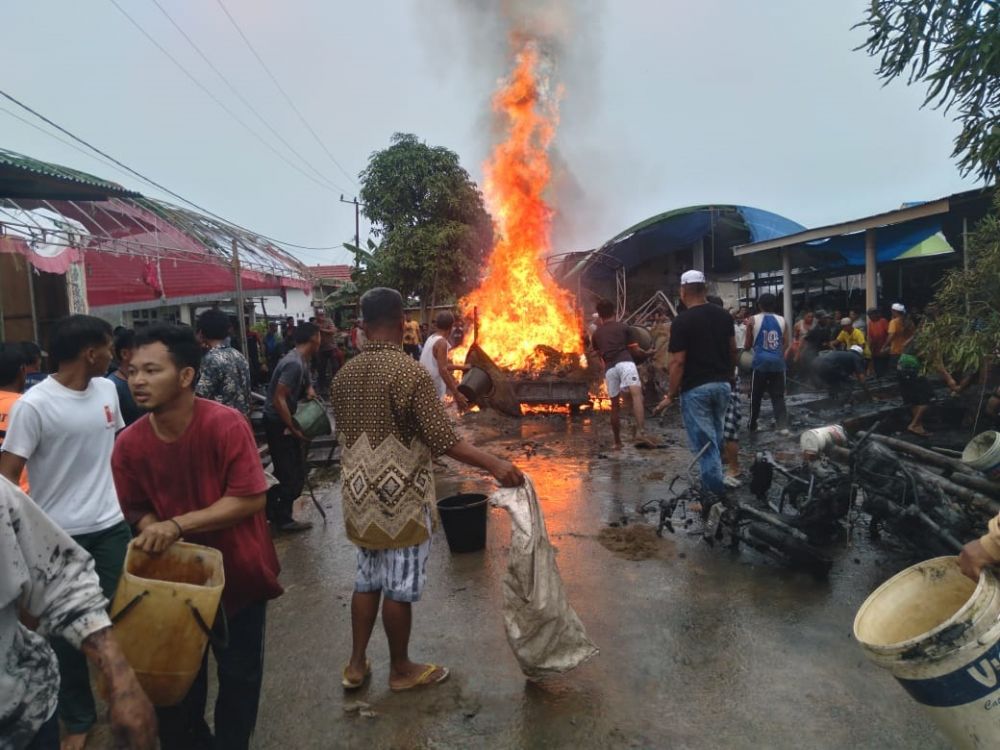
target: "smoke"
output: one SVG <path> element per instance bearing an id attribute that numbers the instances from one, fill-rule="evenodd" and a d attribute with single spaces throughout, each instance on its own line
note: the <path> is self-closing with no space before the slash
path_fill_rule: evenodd
<path id="1" fill-rule="evenodd" d="M 552 179 L 547 199 L 555 211 L 553 226 L 554 252 L 588 249 L 608 239 L 596 233 L 602 225 L 601 214 L 605 202 L 588 185 L 600 187 L 599 176 L 605 174 L 607 145 L 594 142 L 586 127 L 600 99 L 600 29 L 605 6 L 604 0 L 424 0 L 419 17 L 426 33 L 431 57 L 443 74 L 459 70 L 483 96 L 475 105 L 479 114 L 472 126 L 480 135 L 480 159 L 484 160 L 502 133 L 502 125 L 489 105 L 498 82 L 510 73 L 514 52 L 525 42 L 532 41 L 543 57 L 550 80 L 548 95 L 559 99 L 559 125 L 551 151 Z"/>

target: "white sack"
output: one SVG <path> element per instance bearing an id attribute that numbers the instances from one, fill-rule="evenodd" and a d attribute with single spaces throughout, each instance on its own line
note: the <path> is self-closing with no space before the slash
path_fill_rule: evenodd
<path id="1" fill-rule="evenodd" d="M 508 640 L 523 673 L 530 678 L 536 679 L 573 669 L 598 653 L 574 610 L 567 602 L 555 558 L 555 551 L 549 541 L 532 481 L 526 475 L 523 487 L 498 489 L 490 498 L 490 505 L 506 509 L 512 521 L 511 542 L 507 573 L 503 582 L 503 617 Z"/>

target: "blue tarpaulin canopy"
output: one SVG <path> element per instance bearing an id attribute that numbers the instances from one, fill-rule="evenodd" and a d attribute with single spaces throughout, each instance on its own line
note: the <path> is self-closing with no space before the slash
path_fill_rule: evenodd
<path id="1" fill-rule="evenodd" d="M 682 250 L 688 250 L 699 240 L 705 240 L 703 244 L 706 270 L 726 273 L 739 270 L 739 264 L 732 254 L 732 247 L 736 245 L 773 239 L 805 230 L 803 226 L 782 216 L 755 207 L 730 205 L 697 205 L 669 211 L 650 218 L 624 231 L 604 244 L 596 253 L 607 259 L 611 259 L 628 268 L 634 268 L 653 259 Z M 591 279 L 607 278 L 615 273 L 609 263 L 585 263 L 584 275 Z"/>
<path id="2" fill-rule="evenodd" d="M 930 216 L 904 223 L 881 227 L 876 230 L 876 262 L 881 263 L 890 262 L 904 258 L 917 246 L 941 232 L 942 225 L 940 216 Z M 806 244 L 810 250 L 823 254 L 832 263 L 839 263 L 849 266 L 863 266 L 865 262 L 865 232 L 856 232 Z M 942 252 L 954 252 L 947 244 Z"/>

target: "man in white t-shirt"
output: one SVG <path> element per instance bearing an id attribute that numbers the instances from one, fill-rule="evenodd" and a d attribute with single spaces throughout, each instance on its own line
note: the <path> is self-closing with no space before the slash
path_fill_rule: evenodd
<path id="1" fill-rule="evenodd" d="M 104 377 L 112 357 L 112 329 L 108 323 L 93 316 L 73 315 L 56 322 L 52 330 L 48 353 L 57 371 L 22 396 L 12 411 L 0 461 L 0 473 L 15 482 L 26 464 L 32 479 L 32 497 L 41 509 L 93 557 L 104 596 L 111 599 L 117 585 L 131 533 L 120 508 L 111 470 L 111 458 L 116 432 L 125 427 L 115 385 Z M 83 749 L 88 732 L 97 719 L 85 657 L 65 640 L 55 637 L 51 643 L 58 657 L 60 672 L 58 711 L 66 731 L 61 750 Z"/>
<path id="2" fill-rule="evenodd" d="M 458 385 L 452 373 L 453 368 L 449 359 L 448 354 L 451 347 L 449 341 L 455 324 L 454 315 L 447 311 L 442 311 L 435 317 L 435 333 L 431 334 L 425 343 L 419 359 L 420 363 L 429 373 L 433 382 L 438 396 L 443 399 L 449 392 L 460 410 L 468 407 L 468 400 L 458 389 Z"/>

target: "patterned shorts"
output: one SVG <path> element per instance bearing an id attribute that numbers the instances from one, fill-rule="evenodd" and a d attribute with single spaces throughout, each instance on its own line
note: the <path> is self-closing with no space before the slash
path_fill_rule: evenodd
<path id="1" fill-rule="evenodd" d="M 401 548 L 377 550 L 357 547 L 357 569 L 355 591 L 363 593 L 381 591 L 386 598 L 399 602 L 419 602 L 426 580 L 426 567 L 430 549 L 430 538 L 418 545 Z"/>
<path id="2" fill-rule="evenodd" d="M 741 420 L 741 408 L 740 397 L 738 388 L 733 388 L 725 417 L 724 426 L 724 441 L 729 442 L 736 441 L 738 438 L 739 425 Z"/>

